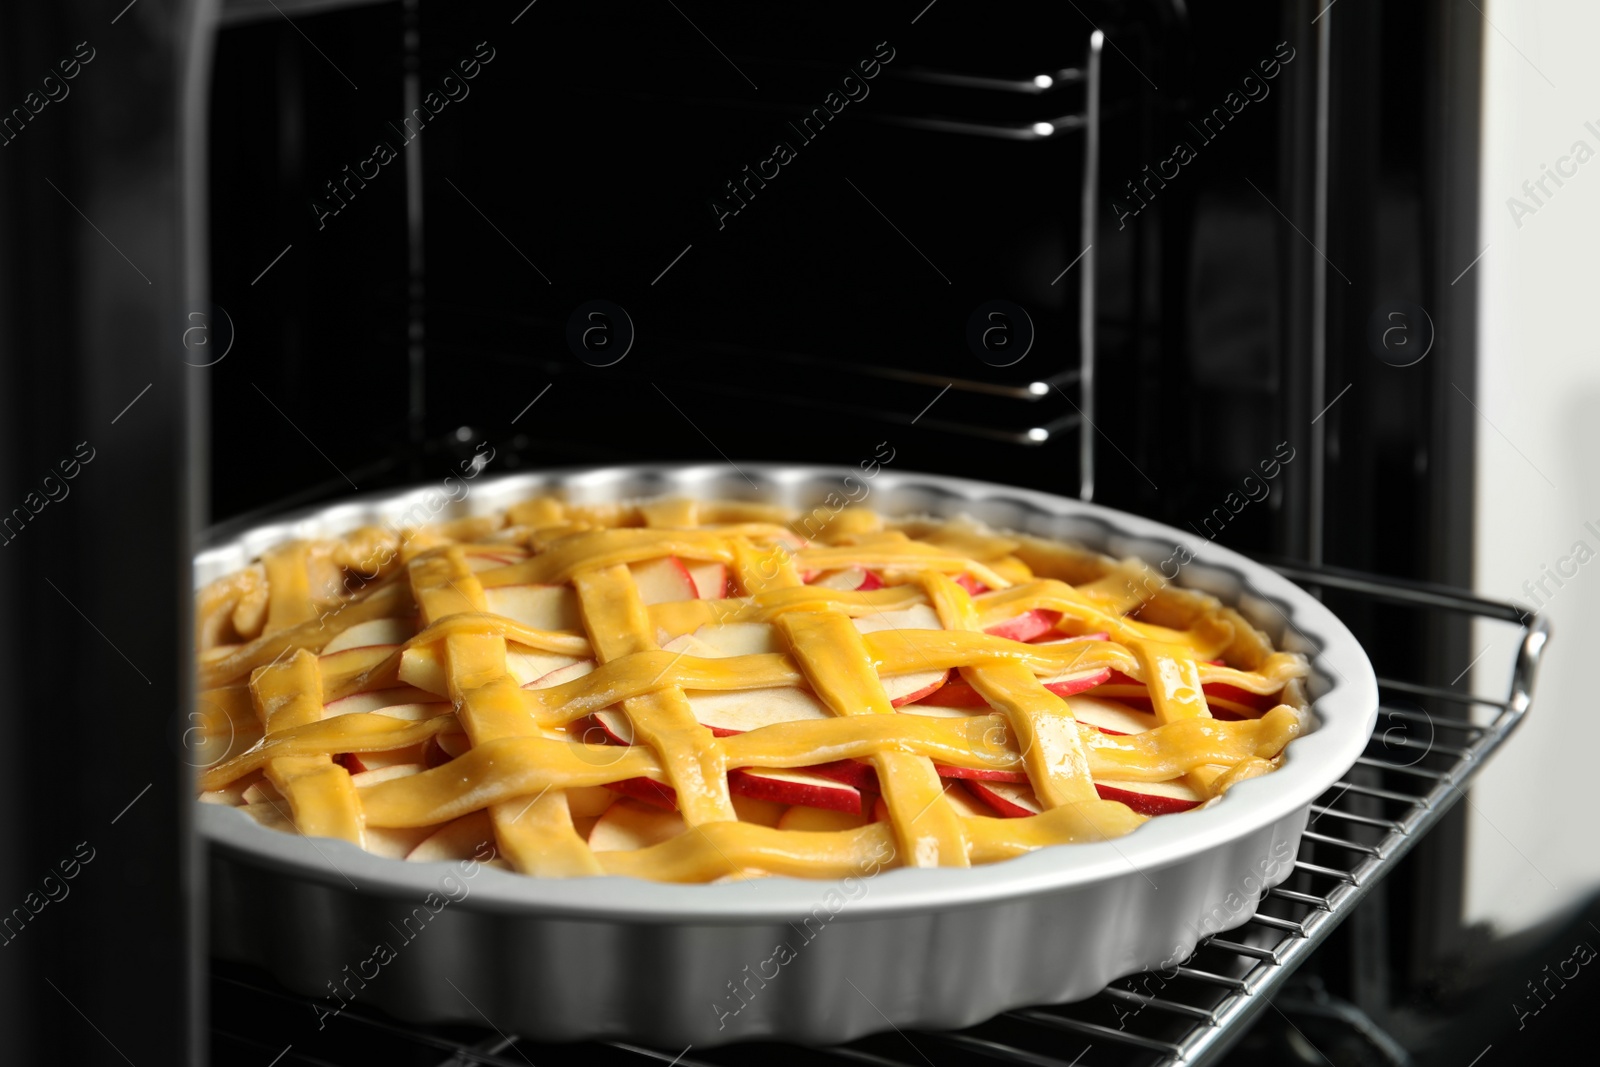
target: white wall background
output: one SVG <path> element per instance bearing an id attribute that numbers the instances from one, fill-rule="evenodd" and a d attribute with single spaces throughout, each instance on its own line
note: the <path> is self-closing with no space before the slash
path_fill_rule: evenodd
<path id="1" fill-rule="evenodd" d="M 1467 920 L 1486 920 L 1508 933 L 1558 915 L 1600 888 L 1600 556 L 1600 513 L 1600 60 L 1600 3 L 1595 0 L 1476 0 L 1486 14 L 1480 246 L 1491 246 L 1469 275 L 1478 290 L 1480 338 L 1476 582 L 1481 593 L 1532 602 L 1524 584 L 1558 568 L 1576 576 L 1545 584 L 1554 634 L 1532 711 L 1518 735 L 1486 770 L 1470 797 Z M 1490 646 L 1474 676 L 1479 692 L 1505 692 L 1513 643 L 1506 628 L 1483 626 L 1473 651 Z M 1560 165 L 1575 176 L 1548 182 L 1537 206 L 1522 188 L 1571 153 L 1576 142 L 1585 141 L 1595 158 Z M 1506 200 L 1514 196 L 1535 209 L 1515 222 Z M 1573 551 L 1580 540 L 1596 555 Z"/>

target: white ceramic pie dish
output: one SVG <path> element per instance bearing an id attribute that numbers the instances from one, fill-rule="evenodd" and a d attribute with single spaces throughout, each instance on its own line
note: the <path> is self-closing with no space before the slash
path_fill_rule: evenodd
<path id="1" fill-rule="evenodd" d="M 1376 679 L 1361 646 L 1328 609 L 1280 576 L 1228 550 L 1154 522 L 1057 496 L 982 482 L 884 470 L 869 478 L 849 468 L 740 464 L 563 470 L 474 480 L 463 500 L 444 502 L 435 519 L 490 512 L 545 490 L 588 502 L 661 495 L 762 500 L 811 509 L 835 492 L 888 515 L 968 513 L 994 526 L 1077 542 L 1117 557 L 1137 555 L 1158 566 L 1183 545 L 1193 556 L 1176 581 L 1231 603 L 1280 647 L 1308 654 L 1314 725 L 1290 745 L 1281 770 L 1237 785 L 1214 806 L 1155 819 L 1116 841 L 1049 847 L 1022 857 L 972 869 L 892 869 L 840 881 L 773 878 L 712 886 L 664 884 L 626 878 L 536 879 L 484 867 L 398 862 L 340 842 L 268 830 L 235 809 L 198 803 L 197 819 L 210 850 L 212 948 L 217 955 L 263 965 L 292 989 L 321 998 L 323 1025 L 346 1007 L 379 1008 L 409 1020 L 485 1024 L 545 1041 L 621 1037 L 673 1050 L 760 1038 L 831 1044 L 890 1027 L 932 1029 L 968 1026 L 1013 1007 L 1081 1000 L 1120 976 L 1176 964 L 1203 936 L 1247 922 L 1264 890 L 1289 876 L 1311 803 L 1361 755 L 1378 713 Z M 440 506 L 438 485 L 294 514 L 209 548 L 195 560 L 196 586 L 246 565 L 272 544 L 295 537 L 318 537 Z"/>

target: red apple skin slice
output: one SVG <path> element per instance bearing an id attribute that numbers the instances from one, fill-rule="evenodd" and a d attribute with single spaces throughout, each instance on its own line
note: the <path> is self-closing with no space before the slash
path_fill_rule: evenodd
<path id="1" fill-rule="evenodd" d="M 729 792 L 755 799 L 859 814 L 862 810 L 860 791 L 835 780 L 798 770 L 764 769 L 733 769 L 728 772 Z"/>
<path id="2" fill-rule="evenodd" d="M 1109 669 L 1062 676 L 1044 681 L 1045 688 L 1063 698 L 1077 695 L 1104 683 L 1104 679 L 1110 674 Z"/>
<path id="3" fill-rule="evenodd" d="M 870 764 L 854 759 L 844 759 L 823 764 L 806 766 L 799 769 L 808 773 L 832 779 L 866 792 L 879 793 L 878 777 L 875 770 Z"/>
<path id="4" fill-rule="evenodd" d="M 853 620 L 857 630 L 864 634 L 893 629 L 914 630 L 937 630 L 942 628 L 938 614 L 928 605 L 917 605 L 910 608 L 860 617 Z M 914 702 L 934 692 L 945 683 L 949 676 L 948 670 L 912 672 L 884 677 L 881 681 L 892 705 L 897 706 Z"/>
<path id="5" fill-rule="evenodd" d="M 347 769 L 352 776 L 363 773 L 378 771 L 398 766 L 415 766 L 423 770 L 428 742 L 420 742 L 404 748 L 381 752 L 347 753 L 338 756 L 335 760 Z"/>
<path id="6" fill-rule="evenodd" d="M 1252 693 L 1225 683 L 1207 683 L 1202 686 L 1209 702 L 1214 700 L 1225 701 L 1240 705 L 1249 712 L 1260 714 L 1267 712 L 1279 703 L 1279 694 L 1264 695 Z M 1225 718 L 1214 708 L 1213 715 L 1219 718 Z M 1237 714 L 1232 717 L 1245 717 Z M 1234 709 L 1223 709 L 1230 711 Z"/>
<path id="7" fill-rule="evenodd" d="M 1200 805 L 1204 799 L 1179 780 L 1168 782 L 1096 782 L 1096 789 L 1102 799 L 1119 801 L 1138 813 L 1151 816 L 1171 814 L 1189 810 Z"/>
<path id="8" fill-rule="evenodd" d="M 325 719 L 347 714 L 376 712 L 390 706 L 438 703 L 436 695 L 410 686 L 402 686 L 376 690 L 370 690 L 341 698 L 325 705 L 323 715 Z"/>
<path id="9" fill-rule="evenodd" d="M 699 599 L 722 599 L 728 595 L 729 574 L 727 566 L 721 563 L 707 563 L 687 567 L 687 569 Z"/>
<path id="10" fill-rule="evenodd" d="M 614 744 L 630 746 L 635 742 L 631 724 L 623 712 L 608 709 L 595 712 L 589 719 L 592 724 L 581 731 L 580 736 L 588 740 L 592 740 L 592 730 L 596 726 L 603 731 L 606 740 Z"/>
<path id="11" fill-rule="evenodd" d="M 1278 695 L 1253 694 L 1224 683 L 1205 683 L 1203 687 L 1211 714 L 1215 718 L 1227 721 L 1258 717 L 1278 704 Z M 1121 702 L 1144 711 L 1151 711 L 1153 706 L 1146 685 L 1118 671 L 1112 671 L 1110 676 L 1102 685 L 1104 690 L 1090 695 Z"/>
<path id="12" fill-rule="evenodd" d="M 646 777 L 637 777 L 606 784 L 605 787 L 626 796 L 658 808 L 676 811 L 675 790 L 670 786 Z"/>
<path id="13" fill-rule="evenodd" d="M 521 688 L 532 689 L 541 689 L 553 687 L 586 675 L 596 669 L 596 660 L 586 659 L 551 671 L 525 684 Z"/>
<path id="14" fill-rule="evenodd" d="M 860 787 L 868 781 L 875 785 L 877 778 L 870 767 L 852 760 L 843 760 L 829 764 L 792 770 L 731 770 L 727 776 L 730 793 L 755 799 L 787 804 L 860 812 Z M 675 808 L 675 792 L 667 785 L 648 779 L 632 779 L 608 787 L 651 803 L 669 802 Z M 633 729 L 623 713 L 607 709 L 593 714 L 592 719 L 611 742 L 621 745 L 632 745 Z M 720 736 L 728 736 L 740 731 L 726 731 Z"/>
<path id="15" fill-rule="evenodd" d="M 508 642 L 507 657 L 507 670 L 521 687 L 545 677 L 554 671 L 584 661 L 580 657 L 551 653 Z"/>
<path id="16" fill-rule="evenodd" d="M 1202 803 L 1203 798 L 1179 780 L 1168 782 L 1095 782 L 1096 790 L 1101 799 L 1122 802 L 1137 813 L 1151 816 L 1172 814 L 1192 809 Z M 1039 813 L 1042 809 L 1031 789 L 1025 786 L 973 779 L 963 783 L 974 793 L 1003 815 L 1010 817 L 1021 817 Z"/>
<path id="17" fill-rule="evenodd" d="M 994 811 L 976 800 L 970 792 L 956 782 L 945 782 L 944 787 L 944 795 L 946 800 L 959 817 L 995 817 Z"/>
<path id="18" fill-rule="evenodd" d="M 1032 642 L 1053 632 L 1061 617 L 1060 613 L 1044 609 L 1032 609 L 1013 618 L 985 629 L 985 633 L 991 635 L 1021 642 Z"/>
<path id="19" fill-rule="evenodd" d="M 1000 814 L 1007 817 L 1025 817 L 1038 814 L 1043 810 L 1028 786 L 977 779 L 968 779 L 963 782 L 967 789 Z"/>
<path id="20" fill-rule="evenodd" d="M 1094 633 L 1063 638 L 1059 630 L 1053 628 L 1031 639 L 1025 643 L 1045 645 L 1085 640 L 1109 641 L 1109 633 L 1105 631 Z"/>
<path id="21" fill-rule="evenodd" d="M 1113 735 L 1129 735 L 1143 733 L 1159 725 L 1153 713 L 1134 709 L 1122 703 L 1105 700 L 1089 695 L 1076 695 L 1066 700 L 1074 716 L 1080 721 L 1096 727 L 1101 733 Z"/>
<path id="22" fill-rule="evenodd" d="M 983 813 L 992 817 L 1007 817 L 983 796 L 969 788 L 963 789 L 970 806 L 976 809 L 980 809 Z"/>
<path id="23" fill-rule="evenodd" d="M 570 586 L 541 584 L 516 584 L 512 585 L 487 587 L 484 591 L 487 610 L 538 630 L 583 632 L 576 594 Z"/>
<path id="24" fill-rule="evenodd" d="M 990 591 L 989 587 L 969 574 L 963 573 L 954 579 L 957 584 L 962 586 L 971 596 L 977 596 Z"/>
<path id="25" fill-rule="evenodd" d="M 898 707 L 924 700 L 944 687 L 949 680 L 949 671 L 940 672 L 916 672 L 912 674 L 885 677 L 881 679 L 892 706 Z M 914 684 L 918 688 L 910 689 Z"/>
<path id="26" fill-rule="evenodd" d="M 415 634 L 415 627 L 409 619 L 396 618 L 370 620 L 350 627 L 334 637 L 323 647 L 321 655 L 328 655 L 347 649 L 380 646 L 394 646 L 402 643 Z"/>
<path id="27" fill-rule="evenodd" d="M 996 769 L 978 769 L 949 766 L 935 763 L 935 769 L 941 778 L 975 781 L 990 781 L 1017 784 L 1026 784 L 1028 780 L 1026 772 Z"/>
<path id="28" fill-rule="evenodd" d="M 676 557 L 664 557 L 644 563 L 631 564 L 630 569 L 642 602 L 646 605 L 695 599 L 699 598 L 699 593 L 694 579 L 685 565 Z"/>
<path id="29" fill-rule="evenodd" d="M 853 567 L 829 572 L 815 572 L 802 577 L 805 584 L 847 591 L 854 590 L 858 588 L 866 572 L 860 568 Z"/>
<path id="30" fill-rule="evenodd" d="M 1062 645 L 1082 641 L 1110 641 L 1110 632 L 1102 630 L 1090 633 L 1076 634 L 1064 634 L 1059 631 L 1052 635 L 1047 635 L 1043 638 L 1037 638 L 1030 643 L 1045 645 Z"/>

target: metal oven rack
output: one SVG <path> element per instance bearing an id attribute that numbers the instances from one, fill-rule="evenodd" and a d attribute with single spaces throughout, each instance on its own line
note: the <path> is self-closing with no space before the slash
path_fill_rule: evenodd
<path id="1" fill-rule="evenodd" d="M 218 963 L 212 981 L 214 1061 L 290 1064 L 414 1064 L 441 1067 L 655 1063 L 691 1067 L 764 1061 L 780 1064 L 860 1063 L 888 1067 L 973 1064 L 1171 1067 L 1216 1064 L 1280 991 L 1291 974 L 1464 794 L 1463 790 L 1526 715 L 1548 631 L 1545 621 L 1511 606 L 1442 587 L 1412 584 L 1325 568 L 1280 564 L 1275 569 L 1309 588 L 1349 599 L 1358 606 L 1388 606 L 1435 614 L 1486 620 L 1516 628 L 1518 640 L 1506 699 L 1485 698 L 1434 679 L 1380 678 L 1382 708 L 1373 739 L 1356 765 L 1315 803 L 1293 875 L 1271 892 L 1249 924 L 1205 940 L 1192 958 L 1173 970 L 1124 978 L 1086 1002 L 1013 1011 L 966 1031 L 882 1034 L 830 1049 L 750 1044 L 715 1050 L 652 1050 L 625 1044 L 552 1045 L 469 1027 L 418 1027 L 358 1010 L 346 1010 L 328 1030 L 316 1031 L 310 999 L 283 991 L 260 973 Z"/>

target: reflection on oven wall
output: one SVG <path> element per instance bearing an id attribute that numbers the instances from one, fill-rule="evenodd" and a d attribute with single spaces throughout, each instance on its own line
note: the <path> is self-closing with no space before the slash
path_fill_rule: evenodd
<path id="1" fill-rule="evenodd" d="M 1600 228 L 1600 77 L 1583 45 L 1600 35 L 1600 10 L 1580 0 L 1500 1 L 1486 10 L 1505 35 L 1486 35 L 1480 245 L 1488 248 L 1467 279 L 1477 284 L 1481 309 L 1477 504 L 1477 587 L 1487 595 L 1506 597 L 1549 615 L 1562 651 L 1550 660 L 1539 688 L 1547 715 L 1534 721 L 1476 785 L 1469 819 L 1466 918 L 1511 933 L 1564 916 L 1600 887 L 1600 854 L 1592 846 L 1593 754 L 1600 745 L 1600 721 L 1593 716 L 1593 652 L 1600 644 L 1600 508 L 1600 342 L 1593 331 L 1594 251 Z M 1473 675 L 1481 693 L 1504 683 L 1498 671 L 1478 667 Z M 1492 640 L 1486 632 L 1474 640 L 1474 654 Z"/>

